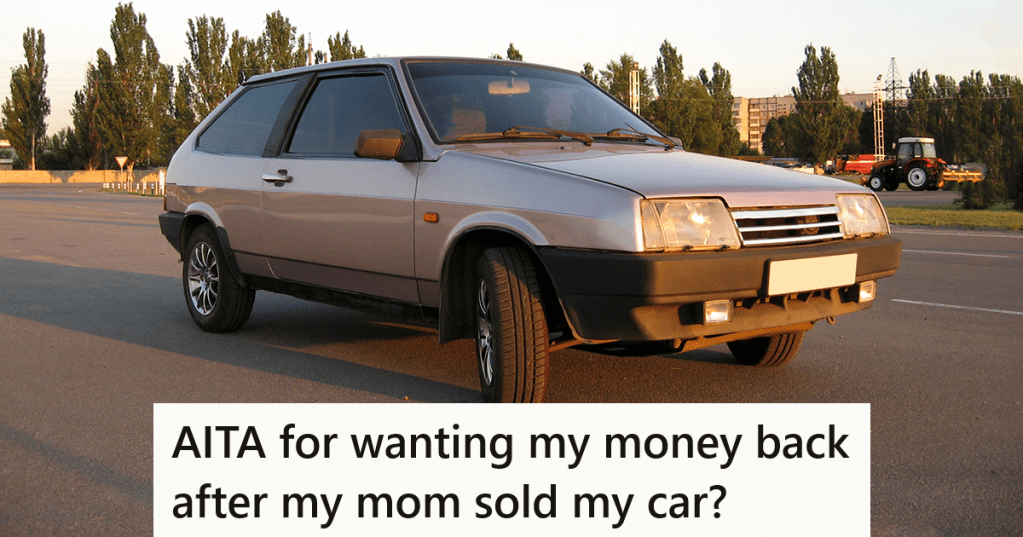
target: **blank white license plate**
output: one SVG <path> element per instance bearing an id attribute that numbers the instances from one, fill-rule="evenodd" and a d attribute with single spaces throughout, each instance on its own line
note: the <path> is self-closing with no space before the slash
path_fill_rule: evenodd
<path id="1" fill-rule="evenodd" d="M 852 285 L 855 281 L 857 262 L 857 253 L 815 258 L 771 261 L 769 267 L 768 294 L 772 296 L 781 295 Z"/>

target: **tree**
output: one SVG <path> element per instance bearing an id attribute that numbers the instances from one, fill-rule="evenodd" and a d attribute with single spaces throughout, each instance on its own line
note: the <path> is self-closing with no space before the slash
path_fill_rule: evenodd
<path id="1" fill-rule="evenodd" d="M 765 155 L 769 155 L 773 157 L 785 158 L 789 157 L 786 134 L 780 120 L 786 116 L 770 118 L 764 129 L 762 136 L 762 146 Z"/>
<path id="2" fill-rule="evenodd" d="M 99 107 L 99 97 L 97 87 L 99 73 L 95 66 L 89 64 L 86 74 L 87 82 L 83 89 L 75 92 L 71 113 L 74 127 L 74 135 L 77 139 L 77 144 L 82 153 L 82 160 L 81 167 L 87 170 L 97 170 L 101 164 L 102 146 L 102 139 L 97 122 L 97 111 Z"/>
<path id="3" fill-rule="evenodd" d="M 686 129 L 692 139 L 687 142 L 683 137 L 683 147 L 695 152 L 714 155 L 718 153 L 722 140 L 722 132 L 718 123 L 713 116 L 714 102 L 704 85 L 695 77 L 690 77 L 684 83 L 685 100 L 687 107 L 684 113 Z"/>
<path id="4" fill-rule="evenodd" d="M 519 50 L 514 47 L 513 43 L 509 43 L 507 51 L 507 59 L 517 61 L 522 61 L 523 57 Z"/>
<path id="5" fill-rule="evenodd" d="M 838 65 L 834 55 L 829 47 L 822 47 L 820 57 L 812 44 L 805 48 L 806 59 L 797 71 L 799 87 L 793 87 L 792 91 L 796 101 L 796 108 L 801 118 L 805 139 L 807 144 L 805 148 L 807 155 L 817 166 L 821 166 L 825 161 L 834 157 L 840 149 L 851 126 L 848 122 L 848 117 L 843 110 L 844 105 L 840 98 Z"/>
<path id="6" fill-rule="evenodd" d="M 328 48 L 330 55 L 330 61 L 339 61 L 360 58 L 365 58 L 366 54 L 362 46 L 356 47 L 354 46 L 347 30 L 342 37 L 339 31 L 334 37 L 328 37 Z"/>
<path id="7" fill-rule="evenodd" d="M 637 64 L 631 55 L 623 53 L 618 61 L 612 60 L 607 65 L 607 69 L 600 71 L 600 86 L 624 103 L 629 103 L 630 72 Z M 640 109 L 644 109 L 653 99 L 653 89 L 645 68 L 641 68 L 639 72 L 640 82 Z"/>
<path id="8" fill-rule="evenodd" d="M 176 97 L 180 92 L 176 91 L 176 80 L 173 67 L 161 64 L 154 97 L 155 112 L 157 119 L 155 123 L 157 138 L 151 156 L 151 164 L 159 166 L 166 166 L 180 144 L 177 134 L 176 107 Z"/>
<path id="9" fill-rule="evenodd" d="M 204 118 L 221 102 L 226 98 L 238 83 L 237 73 L 232 72 L 226 55 L 228 50 L 228 36 L 223 19 L 204 16 L 194 20 L 189 18 L 186 39 L 189 50 L 189 57 L 185 63 L 188 78 L 194 89 L 194 110 L 199 118 Z"/>
<path id="10" fill-rule="evenodd" d="M 699 77 L 713 101 L 713 119 L 719 127 L 721 132 L 721 142 L 717 150 L 716 154 L 723 156 L 732 156 L 737 155 L 740 149 L 740 139 L 738 131 L 735 127 L 732 111 L 734 99 L 731 89 L 731 74 L 716 61 L 712 69 L 713 74 L 709 77 L 705 69 L 701 69 Z"/>
<path id="11" fill-rule="evenodd" d="M 864 117 L 873 118 L 869 114 L 850 106 L 843 106 L 841 110 L 845 117 L 842 121 L 848 126 L 843 139 L 838 154 L 858 154 L 865 153 L 865 147 L 873 147 L 873 142 L 866 146 L 861 141 L 860 132 L 859 128 L 863 121 Z"/>
<path id="12" fill-rule="evenodd" d="M 583 69 L 579 73 L 581 74 L 595 83 L 599 83 L 599 74 L 595 70 L 594 66 L 591 63 L 587 62 L 583 65 Z"/>
<path id="13" fill-rule="evenodd" d="M 931 114 L 929 109 L 934 102 L 935 92 L 930 80 L 928 70 L 918 70 L 909 75 L 909 87 L 907 93 L 907 126 L 913 136 L 933 136 L 931 121 Z"/>
<path id="14" fill-rule="evenodd" d="M 649 116 L 658 127 L 669 135 L 679 138 L 686 149 L 703 153 L 716 154 L 721 141 L 721 133 L 713 118 L 713 103 L 707 90 L 697 78 L 685 78 L 683 71 L 683 60 L 671 43 L 665 40 L 660 47 L 660 54 L 652 71 L 658 97 L 647 108 Z"/>
<path id="15" fill-rule="evenodd" d="M 46 94 L 46 79 L 48 72 L 48 67 L 45 61 L 45 40 L 42 30 L 28 28 L 23 36 L 23 42 L 26 64 L 20 65 L 12 70 L 10 85 L 11 96 L 6 99 L 2 107 L 2 129 L 17 153 L 28 160 L 28 168 L 34 171 L 37 149 L 46 137 L 46 127 L 45 119 L 50 113 L 50 101 Z"/>
<path id="16" fill-rule="evenodd" d="M 237 84 L 242 84 L 249 78 L 265 71 L 258 43 L 256 41 L 240 35 L 239 31 L 235 30 L 232 34 L 231 41 L 228 51 L 228 69 L 231 76 L 237 79 Z"/>
<path id="17" fill-rule="evenodd" d="M 770 119 L 765 127 L 764 133 L 762 138 L 763 150 L 764 155 L 782 158 L 807 158 L 804 152 L 805 143 L 803 132 L 802 119 L 799 114 L 791 114 Z"/>
<path id="18" fill-rule="evenodd" d="M 279 10 L 274 13 L 266 15 L 266 23 L 264 32 L 257 41 L 257 47 L 261 53 L 262 67 L 269 72 L 305 65 L 306 57 L 305 36 L 297 34 L 297 28 L 291 25 L 289 19 L 283 16 Z"/>
<path id="19" fill-rule="evenodd" d="M 39 156 L 37 162 L 39 169 L 56 170 L 71 170 L 82 169 L 84 162 L 82 149 L 79 145 L 79 139 L 71 128 L 63 128 L 59 132 L 44 140 L 40 147 Z"/>
<path id="20" fill-rule="evenodd" d="M 173 112 L 173 137 L 174 143 L 172 148 L 171 157 L 177 148 L 188 136 L 201 120 L 195 113 L 195 94 L 188 69 L 184 66 L 178 66 L 178 81 L 174 91 Z"/>
<path id="21" fill-rule="evenodd" d="M 158 84 L 163 70 L 155 44 L 146 27 L 146 15 L 134 13 L 132 3 L 117 5 L 110 30 L 114 53 L 113 59 L 104 49 L 98 49 L 97 82 L 99 105 L 96 116 L 96 123 L 107 150 L 115 156 L 122 155 L 128 157 L 127 170 L 130 174 L 135 164 L 151 157 L 156 145 L 158 132 L 163 119 L 157 103 Z"/>
<path id="22" fill-rule="evenodd" d="M 663 131 L 670 135 L 682 139 L 684 147 L 688 147 L 692 141 L 690 125 L 685 124 L 686 120 L 685 110 L 688 106 L 686 101 L 685 82 L 682 57 L 677 53 L 677 49 L 666 40 L 660 45 L 660 53 L 653 69 L 653 77 L 658 97 L 652 111 L 655 120 Z"/>

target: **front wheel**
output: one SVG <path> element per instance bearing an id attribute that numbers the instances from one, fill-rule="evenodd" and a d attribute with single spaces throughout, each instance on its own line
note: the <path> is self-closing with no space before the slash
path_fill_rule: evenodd
<path id="1" fill-rule="evenodd" d="M 802 342 L 805 332 L 800 331 L 781 334 L 777 335 L 730 342 L 726 343 L 729 349 L 740 364 L 754 366 L 773 366 L 787 363 L 795 357 Z"/>
<path id="2" fill-rule="evenodd" d="M 885 189 L 885 182 L 884 178 L 878 175 L 872 175 L 869 180 L 868 183 L 869 188 L 877 193 Z"/>
<path id="3" fill-rule="evenodd" d="M 187 243 L 186 250 L 188 257 L 184 264 L 182 277 L 187 307 L 192 318 L 201 329 L 210 332 L 222 332 L 235 330 L 243 325 L 249 317 L 254 303 L 255 290 L 240 284 L 227 265 L 224 251 L 211 226 L 204 224 L 195 229 Z"/>
<path id="4" fill-rule="evenodd" d="M 926 169 L 920 166 L 915 166 L 909 170 L 906 176 L 906 182 L 910 189 L 916 191 L 922 191 L 927 187 L 928 179 L 928 175 Z"/>
<path id="5" fill-rule="evenodd" d="M 527 252 L 519 248 L 499 247 L 484 251 L 478 262 L 475 281 L 474 306 L 477 321 L 476 354 L 482 394 L 486 402 L 541 402 L 546 388 L 547 364 L 549 350 L 548 329 L 542 304 L 539 280 L 532 261 Z"/>

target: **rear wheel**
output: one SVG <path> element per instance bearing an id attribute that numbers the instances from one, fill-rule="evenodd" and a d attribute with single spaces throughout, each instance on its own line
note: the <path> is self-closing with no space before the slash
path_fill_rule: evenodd
<path id="1" fill-rule="evenodd" d="M 253 306 L 256 290 L 241 285 L 233 275 L 226 263 L 226 257 L 212 227 L 207 224 L 197 227 L 187 242 L 186 250 L 188 257 L 184 264 L 182 277 L 187 307 L 192 318 L 201 329 L 211 332 L 233 331 L 240 327 L 247 321 Z"/>
<path id="2" fill-rule="evenodd" d="M 876 192 L 882 191 L 885 187 L 885 182 L 884 178 L 878 175 L 872 175 L 868 181 L 868 185 L 870 189 Z"/>
<path id="3" fill-rule="evenodd" d="M 778 335 L 730 342 L 727 343 L 729 349 L 740 364 L 754 366 L 772 366 L 784 364 L 793 359 L 796 355 L 802 342 L 805 332 L 791 332 Z"/>
<path id="4" fill-rule="evenodd" d="M 919 166 L 915 166 L 910 168 L 906 176 L 906 182 L 910 189 L 916 191 L 922 191 L 927 187 L 928 181 L 928 174 L 925 168 Z"/>
<path id="5" fill-rule="evenodd" d="M 478 263 L 475 281 L 475 309 L 477 321 L 476 356 L 482 394 L 486 402 L 541 402 L 545 391 L 549 345 L 547 324 L 541 301 L 539 280 L 529 254 L 520 248 L 499 247 L 484 251 Z"/>

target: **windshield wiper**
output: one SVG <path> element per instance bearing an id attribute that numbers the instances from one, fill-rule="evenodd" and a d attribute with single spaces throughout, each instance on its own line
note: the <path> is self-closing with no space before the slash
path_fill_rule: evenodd
<path id="1" fill-rule="evenodd" d="M 456 141 L 471 141 L 497 139 L 557 139 L 563 137 L 568 137 L 581 141 L 586 145 L 592 145 L 594 139 L 587 134 L 575 132 L 527 126 L 514 126 L 500 133 L 479 133 L 463 135 L 456 138 Z"/>
<path id="2" fill-rule="evenodd" d="M 602 135 L 595 135 L 596 137 L 623 140 L 627 140 L 644 142 L 649 139 L 654 140 L 666 146 L 666 150 L 672 149 L 678 145 L 668 138 L 652 134 L 642 133 L 631 127 L 625 128 L 616 128 Z"/>

